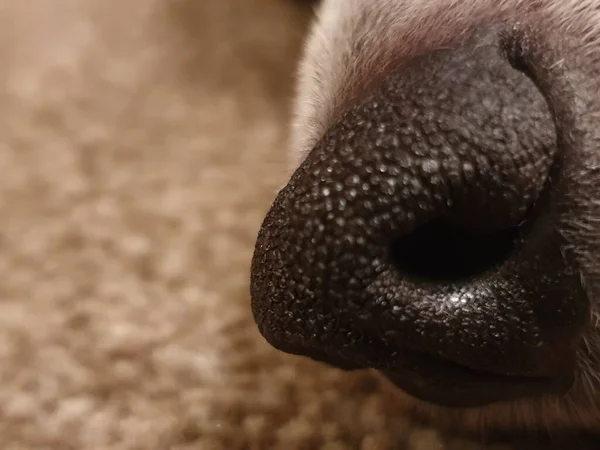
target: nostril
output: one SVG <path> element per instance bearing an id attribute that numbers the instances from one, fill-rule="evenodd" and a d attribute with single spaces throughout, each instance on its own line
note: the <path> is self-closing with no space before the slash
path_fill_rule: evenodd
<path id="1" fill-rule="evenodd" d="M 413 278 L 432 281 L 457 281 L 479 275 L 500 264 L 507 259 L 514 249 L 519 237 L 519 227 L 512 227 L 498 232 L 486 233 L 462 229 L 445 221 L 439 220 L 421 227 L 409 234 L 401 237 L 392 242 L 389 248 L 390 256 L 395 268 L 405 275 Z"/>

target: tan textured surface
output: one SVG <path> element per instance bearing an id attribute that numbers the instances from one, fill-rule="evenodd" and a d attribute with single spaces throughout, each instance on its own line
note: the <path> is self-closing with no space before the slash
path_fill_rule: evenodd
<path id="1" fill-rule="evenodd" d="M 442 447 L 435 432 L 409 429 L 368 376 L 348 375 L 274 351 L 259 337 L 250 316 L 247 282 L 253 240 L 264 212 L 285 175 L 281 172 L 293 68 L 308 15 L 305 9 L 277 0 L 0 0 L 0 133 L 0 449 L 192 449 L 203 450 L 270 449 L 407 449 L 471 448 L 459 443 Z"/>

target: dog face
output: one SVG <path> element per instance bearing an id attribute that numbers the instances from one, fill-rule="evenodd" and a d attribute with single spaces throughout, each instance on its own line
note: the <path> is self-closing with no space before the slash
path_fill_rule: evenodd
<path id="1" fill-rule="evenodd" d="M 598 311 L 600 296 L 600 6 L 598 0 L 325 0 L 320 7 L 301 63 L 291 153 L 293 176 L 276 198 L 259 233 L 252 265 L 252 308 L 261 332 L 274 347 L 350 370 L 373 368 L 393 383 L 408 406 L 435 419 L 466 427 L 533 427 L 598 428 L 600 424 L 600 327 Z"/>

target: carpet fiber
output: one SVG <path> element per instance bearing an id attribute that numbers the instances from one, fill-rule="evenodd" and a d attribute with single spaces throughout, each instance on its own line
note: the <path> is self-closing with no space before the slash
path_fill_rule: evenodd
<path id="1" fill-rule="evenodd" d="M 284 158 L 294 69 L 311 9 L 286 0 L 0 0 L 0 102 L 0 273 L 0 447 L 4 449 L 220 450 L 477 449 L 478 445 L 445 440 L 433 431 L 409 425 L 369 374 L 347 374 L 273 350 L 259 335 L 249 311 L 249 264 L 258 227 L 278 187 L 285 182 Z"/>

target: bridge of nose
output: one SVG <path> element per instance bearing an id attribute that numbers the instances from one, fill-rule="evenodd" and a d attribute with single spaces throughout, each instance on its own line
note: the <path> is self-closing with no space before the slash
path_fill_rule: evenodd
<path id="1" fill-rule="evenodd" d="M 509 355 L 519 370 L 546 370 L 542 361 L 550 361 L 556 347 L 547 345 L 544 328 L 554 324 L 564 329 L 567 336 L 575 335 L 586 315 L 576 300 L 580 286 L 576 274 L 566 272 L 551 230 L 546 230 L 547 245 L 535 247 L 538 256 L 525 262 L 514 259 L 486 279 L 445 283 L 415 282 L 397 270 L 387 258 L 391 241 L 439 217 L 469 230 L 490 232 L 520 224 L 540 194 L 550 169 L 554 148 L 554 128 L 545 101 L 531 82 L 507 64 L 490 36 L 480 37 L 457 49 L 424 56 L 391 74 L 363 101 L 349 109 L 308 156 L 275 201 L 260 231 L 252 268 L 252 307 L 261 332 L 276 348 L 338 363 L 352 361 L 358 366 L 394 366 L 398 346 L 407 346 L 467 363 L 474 359 L 487 368 L 498 368 L 498 357 Z M 527 277 L 554 279 L 538 286 Z M 545 309 L 563 311 L 560 321 Z M 548 300 L 549 288 L 555 294 Z"/>

